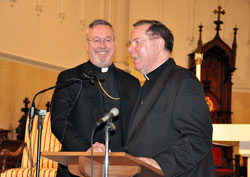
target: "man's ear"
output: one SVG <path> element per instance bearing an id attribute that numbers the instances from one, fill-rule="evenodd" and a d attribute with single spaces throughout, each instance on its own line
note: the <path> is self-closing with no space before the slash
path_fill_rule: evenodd
<path id="1" fill-rule="evenodd" d="M 158 43 L 158 48 L 159 50 L 163 50 L 165 45 L 165 42 L 163 38 L 159 38 L 158 41 L 157 45 Z"/>
<path id="2" fill-rule="evenodd" d="M 86 38 L 86 50 L 88 50 L 88 44 L 89 46 L 88 41 L 88 40 Z"/>

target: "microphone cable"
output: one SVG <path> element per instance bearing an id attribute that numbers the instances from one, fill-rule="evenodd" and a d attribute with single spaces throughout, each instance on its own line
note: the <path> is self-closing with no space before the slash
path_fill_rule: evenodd
<path id="1" fill-rule="evenodd" d="M 30 177 L 32 177 L 32 172 L 33 166 L 31 165 L 33 165 L 32 161 L 33 163 L 32 158 L 32 148 L 31 137 L 31 133 L 29 132 L 28 134 L 29 138 L 30 152 L 30 170 L 31 168 L 30 173 Z"/>
<path id="2" fill-rule="evenodd" d="M 93 177 L 93 143 L 94 137 L 96 130 L 96 128 L 99 126 L 95 125 L 94 129 L 92 130 L 91 137 L 91 176 L 89 177 Z"/>
<path id="3" fill-rule="evenodd" d="M 80 88 L 74 101 L 73 104 L 67 113 L 65 117 L 65 123 L 63 131 L 62 138 L 58 141 L 62 143 L 65 136 L 66 131 L 68 122 L 68 119 L 67 119 L 69 115 L 73 109 L 75 105 L 78 100 L 82 90 L 83 84 L 82 80 L 80 80 Z M 51 113 L 52 111 L 53 105 L 52 103 L 51 106 Z M 52 102 L 53 103 L 53 99 Z"/>

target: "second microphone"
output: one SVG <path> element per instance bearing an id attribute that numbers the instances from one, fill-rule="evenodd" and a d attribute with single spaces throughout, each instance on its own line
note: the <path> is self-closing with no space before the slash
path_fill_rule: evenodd
<path id="1" fill-rule="evenodd" d="M 119 114 L 119 110 L 118 109 L 114 107 L 114 108 L 111 109 L 109 113 L 108 113 L 103 117 L 96 122 L 96 126 L 99 126 L 103 123 L 107 121 L 111 118 L 117 116 Z"/>

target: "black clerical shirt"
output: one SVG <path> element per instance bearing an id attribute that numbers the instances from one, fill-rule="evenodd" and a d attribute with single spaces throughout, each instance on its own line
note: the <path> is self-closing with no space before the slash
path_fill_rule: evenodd
<path id="1" fill-rule="evenodd" d="M 115 69 L 114 71 L 114 66 L 113 64 L 106 68 L 100 68 L 96 66 L 93 65 L 94 72 L 97 74 L 97 78 L 99 78 L 100 82 L 101 83 L 97 83 L 99 90 L 100 98 L 103 106 L 102 109 L 103 114 L 110 112 L 111 109 L 115 107 L 119 110 L 120 110 L 120 98 L 119 100 L 120 94 L 119 96 L 118 82 L 116 78 Z M 110 149 L 112 149 L 116 151 L 122 151 L 124 150 L 120 149 L 121 145 L 121 118 L 119 115 L 113 118 L 113 123 L 116 127 L 115 131 L 111 132 L 110 135 Z M 103 134 L 103 138 L 102 136 L 103 141 L 100 143 L 104 143 L 105 139 L 104 138 L 105 129 L 104 128 L 105 125 L 103 125 L 100 127 Z M 98 136 L 98 134 L 95 135 Z"/>
<path id="2" fill-rule="evenodd" d="M 168 61 L 173 59 L 169 59 L 167 60 L 157 68 L 151 72 L 147 74 L 146 74 L 143 76 L 147 79 L 146 80 L 143 86 L 142 85 L 141 94 L 142 94 L 141 99 L 141 103 L 143 104 L 145 99 L 152 88 L 155 84 L 160 75 L 164 74 L 163 72 L 165 68 L 169 63 L 170 62 Z"/>

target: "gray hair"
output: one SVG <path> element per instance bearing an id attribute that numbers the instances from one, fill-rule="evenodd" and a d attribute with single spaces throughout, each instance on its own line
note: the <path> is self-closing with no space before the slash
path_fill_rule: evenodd
<path id="1" fill-rule="evenodd" d="M 89 30 L 94 28 L 95 27 L 99 25 L 104 25 L 108 26 L 112 29 L 114 38 L 115 40 L 115 33 L 113 27 L 109 22 L 102 19 L 97 19 L 95 20 L 91 23 L 89 24 L 86 35 L 86 39 L 88 39 L 88 34 Z"/>

